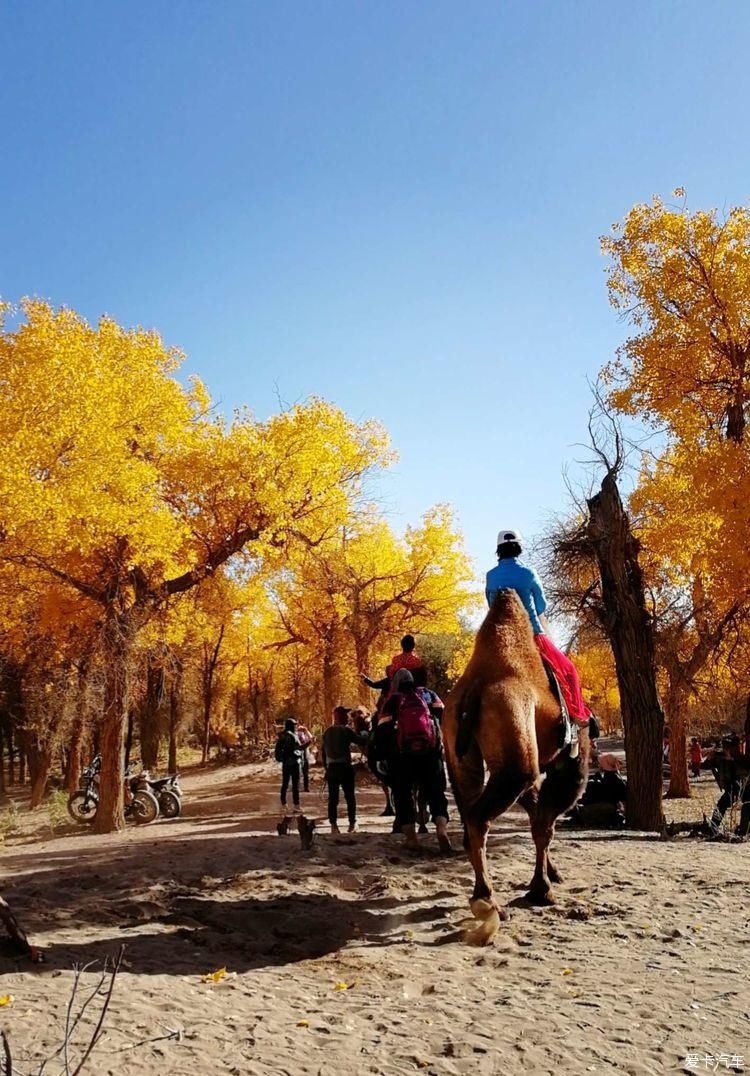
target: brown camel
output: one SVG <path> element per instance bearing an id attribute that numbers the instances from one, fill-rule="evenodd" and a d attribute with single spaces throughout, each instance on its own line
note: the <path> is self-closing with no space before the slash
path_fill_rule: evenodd
<path id="1" fill-rule="evenodd" d="M 574 805 L 586 785 L 589 745 L 587 729 L 580 733 L 580 748 L 573 758 L 570 746 L 563 746 L 564 728 L 559 702 L 553 693 L 535 643 L 529 618 L 515 591 L 501 589 L 478 632 L 469 664 L 447 700 L 442 724 L 449 771 L 456 801 L 464 826 L 464 843 L 476 876 L 470 907 L 474 918 L 463 939 L 473 944 L 486 944 L 498 930 L 500 919 L 506 917 L 496 903 L 487 869 L 486 844 L 491 822 L 518 801 L 529 814 L 536 851 L 536 864 L 527 899 L 536 904 L 554 903 L 550 882 L 562 881 L 547 853 L 558 816 Z"/>

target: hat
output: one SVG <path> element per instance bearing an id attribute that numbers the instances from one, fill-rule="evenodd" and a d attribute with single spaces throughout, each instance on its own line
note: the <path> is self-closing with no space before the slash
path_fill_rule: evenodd
<path id="1" fill-rule="evenodd" d="M 512 542 L 519 544 L 522 544 L 522 537 L 520 531 L 508 528 L 510 529 L 500 530 L 497 537 L 497 546 Z"/>

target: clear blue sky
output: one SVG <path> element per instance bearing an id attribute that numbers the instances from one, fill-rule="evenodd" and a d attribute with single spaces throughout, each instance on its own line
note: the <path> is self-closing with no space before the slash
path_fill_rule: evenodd
<path id="1" fill-rule="evenodd" d="M 154 326 L 188 353 L 188 370 L 198 371 L 225 408 L 247 401 L 261 416 L 309 394 L 323 394 L 356 416 L 377 415 L 389 429 L 402 460 L 381 488 L 399 527 L 437 500 L 455 504 L 479 569 L 490 566 L 497 526 L 517 525 L 532 535 L 566 500 L 562 469 L 579 457 L 589 399 L 586 381 L 610 355 L 625 331 L 607 302 L 597 238 L 635 202 L 684 184 L 691 206 L 745 202 L 750 174 L 750 6 L 725 2 L 570 3 L 319 0 L 282 4 L 236 0 L 130 0 L 126 3 L 6 0 L 2 7 L 0 99 L 4 129 L 0 191 L 0 294 L 12 300 L 33 293 L 95 317 L 105 311 L 124 323 Z"/>

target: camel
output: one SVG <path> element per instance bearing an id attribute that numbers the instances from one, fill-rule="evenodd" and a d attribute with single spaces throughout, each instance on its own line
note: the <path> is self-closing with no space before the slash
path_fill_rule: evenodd
<path id="1" fill-rule="evenodd" d="M 497 905 L 487 867 L 486 844 L 491 822 L 518 801 L 529 814 L 536 853 L 536 866 L 526 899 L 535 904 L 555 903 L 551 884 L 562 881 L 548 854 L 557 818 L 575 804 L 586 784 L 589 751 L 588 730 L 580 731 L 578 752 L 564 745 L 565 724 L 534 640 L 529 618 L 515 590 L 500 590 L 479 630 L 470 662 L 448 698 L 442 726 L 449 773 L 457 805 L 464 827 L 464 844 L 475 873 L 475 883 L 470 905 L 473 917 L 463 937 L 469 944 L 484 945 L 491 940 L 508 914 Z"/>

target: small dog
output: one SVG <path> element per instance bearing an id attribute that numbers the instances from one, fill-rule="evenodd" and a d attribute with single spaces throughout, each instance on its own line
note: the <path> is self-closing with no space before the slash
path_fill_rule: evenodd
<path id="1" fill-rule="evenodd" d="M 309 819 L 303 815 L 299 815 L 297 819 L 297 826 L 300 838 L 301 844 L 303 850 L 309 850 L 313 847 L 315 833 L 316 823 L 315 819 Z"/>

